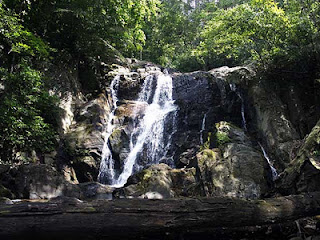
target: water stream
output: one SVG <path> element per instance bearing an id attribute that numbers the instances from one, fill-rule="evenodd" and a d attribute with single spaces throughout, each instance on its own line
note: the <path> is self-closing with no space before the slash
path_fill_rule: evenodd
<path id="1" fill-rule="evenodd" d="M 112 157 L 112 153 L 109 144 L 109 138 L 112 133 L 115 126 L 114 127 L 113 121 L 115 116 L 115 112 L 117 108 L 118 97 L 117 96 L 119 86 L 120 76 L 116 76 L 112 81 L 110 87 L 110 92 L 112 103 L 111 112 L 110 112 L 108 120 L 106 129 L 104 135 L 104 139 L 105 139 L 103 148 L 102 153 L 101 161 L 98 178 L 98 181 L 105 184 L 113 184 L 113 180 L 115 176 L 114 163 L 114 161 Z"/>
<path id="2" fill-rule="evenodd" d="M 206 123 L 207 113 L 205 113 L 202 121 L 202 124 L 200 132 L 200 144 L 202 145 L 204 144 L 203 135 L 204 130 L 205 132 L 205 127 Z"/>
<path id="3" fill-rule="evenodd" d="M 241 94 L 238 90 L 236 84 L 232 83 L 230 83 L 230 87 L 231 91 L 235 92 L 241 101 L 241 109 L 242 123 L 244 131 L 247 131 L 247 124 L 245 116 L 245 102 Z"/>
<path id="4" fill-rule="evenodd" d="M 103 150 L 103 156 L 106 156 L 100 169 L 100 177 L 99 181 L 103 183 L 106 182 L 114 187 L 122 187 L 133 173 L 141 170 L 148 165 L 159 163 L 166 155 L 171 144 L 172 135 L 174 132 L 175 119 L 177 107 L 174 103 L 172 96 L 172 79 L 170 75 L 166 74 L 160 74 L 156 75 L 150 75 L 145 78 L 143 85 L 136 101 L 142 103 L 146 103 L 143 119 L 136 119 L 133 131 L 131 132 L 129 145 L 130 149 L 129 156 L 125 159 L 121 174 L 115 174 L 114 165 L 110 148 L 107 140 L 110 136 L 114 127 L 108 124 L 112 125 L 112 119 L 108 123 L 105 146 Z M 144 160 L 143 164 L 139 164 L 143 154 Z M 114 110 L 110 115 L 110 119 L 114 117 Z M 167 125 L 171 126 L 170 132 L 166 129 Z M 103 181 L 102 178 L 110 179 L 107 181 Z M 111 84 L 111 89 L 115 89 L 114 88 Z"/>
<path id="5" fill-rule="evenodd" d="M 267 161 L 270 167 L 272 173 L 272 177 L 273 181 L 277 179 L 278 178 L 278 174 L 275 168 L 274 168 L 272 163 L 265 150 L 260 142 L 258 143 L 263 153 L 264 157 Z"/>

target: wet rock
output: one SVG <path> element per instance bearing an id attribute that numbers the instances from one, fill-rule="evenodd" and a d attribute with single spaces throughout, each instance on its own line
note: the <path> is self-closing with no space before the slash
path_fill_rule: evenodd
<path id="1" fill-rule="evenodd" d="M 121 75 L 120 76 L 120 82 L 118 90 L 118 95 L 119 99 L 134 100 L 136 99 L 140 90 L 141 86 L 141 77 L 138 73 L 134 72 L 128 72 L 128 73 Z"/>
<path id="2" fill-rule="evenodd" d="M 120 107 L 119 105 L 116 111 L 116 116 L 115 123 L 121 125 L 125 125 L 132 124 L 136 119 L 140 119 L 143 117 L 145 109 L 147 106 L 147 104 L 142 102 L 134 101 L 122 101 Z"/>
<path id="3" fill-rule="evenodd" d="M 128 186 L 129 187 L 124 188 L 124 192 L 127 197 L 132 197 L 149 198 L 153 197 L 158 199 L 169 198 L 173 197 L 174 193 L 171 189 L 172 181 L 169 172 L 171 169 L 170 167 L 164 164 L 160 164 L 158 165 L 154 165 L 149 168 L 144 170 L 137 175 L 138 179 L 140 180 L 137 184 Z"/>
<path id="4" fill-rule="evenodd" d="M 252 80 L 255 75 L 254 71 L 247 67 L 242 66 L 234 67 L 223 66 L 223 67 L 213 69 L 209 71 L 209 72 L 217 78 L 223 79 L 227 81 L 228 83 L 232 83 L 243 86 L 248 85 L 248 82 Z"/>
<path id="5" fill-rule="evenodd" d="M 213 99 L 212 93 L 211 82 L 213 82 L 213 78 L 212 75 L 206 72 L 195 72 L 193 73 L 185 73 L 181 74 L 177 73 L 173 74 L 173 98 L 177 100 L 184 100 L 185 102 L 189 102 L 193 104 L 199 104 L 212 103 L 212 97 Z"/>
<path id="6" fill-rule="evenodd" d="M 180 169 L 173 169 L 170 171 L 170 175 L 172 180 L 172 189 L 175 193 L 176 198 L 177 197 L 197 197 L 202 196 L 201 187 L 196 175 L 196 169 L 194 168 L 184 168 Z"/>
<path id="7" fill-rule="evenodd" d="M 121 128 L 116 128 L 110 136 L 109 139 L 110 146 L 112 150 L 114 160 L 116 160 L 116 168 L 120 169 L 119 168 L 124 165 L 125 160 L 130 152 L 130 145 L 129 147 L 130 141 L 130 136 L 127 135 L 126 130 L 127 129 Z"/>

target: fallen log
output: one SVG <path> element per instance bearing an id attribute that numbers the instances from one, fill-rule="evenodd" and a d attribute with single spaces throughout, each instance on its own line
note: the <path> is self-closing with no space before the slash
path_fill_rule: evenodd
<path id="1" fill-rule="evenodd" d="M 247 200 L 224 198 L 178 199 L 159 200 L 137 199 L 98 200 L 90 202 L 84 202 L 74 199 L 65 199 L 46 202 L 21 202 L 10 205 L 6 204 L 0 204 L 0 239 L 25 239 L 29 237 L 36 239 L 58 239 L 134 239 L 153 236 L 155 240 L 157 235 L 161 239 L 166 236 L 181 234 L 182 232 L 199 233 L 214 232 L 223 229 L 234 229 L 244 227 L 273 225 L 277 223 L 283 223 L 309 216 L 314 216 L 320 214 L 320 192 L 313 192 L 308 194 L 274 198 L 262 200 Z"/>

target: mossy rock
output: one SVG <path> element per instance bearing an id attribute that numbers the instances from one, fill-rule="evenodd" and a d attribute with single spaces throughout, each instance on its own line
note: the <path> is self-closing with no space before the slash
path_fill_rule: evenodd
<path id="1" fill-rule="evenodd" d="M 200 165 L 200 166 L 206 163 L 206 162 L 210 162 L 211 164 L 217 162 L 217 161 L 222 159 L 221 156 L 221 151 L 218 149 L 204 149 L 202 152 L 198 153 L 197 157 L 198 161 L 198 165 Z"/>
<path id="2" fill-rule="evenodd" d="M 244 143 L 250 144 L 250 139 L 246 135 L 242 129 L 229 122 L 221 121 L 223 122 L 216 123 L 215 128 L 216 126 L 215 140 L 217 144 L 217 146 L 221 146 L 231 142 Z"/>
<path id="3" fill-rule="evenodd" d="M 214 139 L 214 146 L 217 148 L 205 148 L 196 155 L 198 164 L 198 172 L 203 191 L 205 196 L 228 196 L 232 197 L 253 199 L 258 198 L 262 195 L 266 194 L 269 189 L 267 181 L 267 177 L 269 168 L 261 152 L 258 151 L 253 145 L 249 137 L 245 134 L 244 130 L 228 122 L 223 121 L 216 124 L 216 132 L 212 135 Z"/>

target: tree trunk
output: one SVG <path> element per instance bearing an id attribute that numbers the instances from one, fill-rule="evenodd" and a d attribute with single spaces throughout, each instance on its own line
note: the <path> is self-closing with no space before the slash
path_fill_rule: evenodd
<path id="1" fill-rule="evenodd" d="M 152 239 L 168 239 L 168 236 L 175 236 L 173 239 L 193 239 L 185 236 L 201 235 L 206 236 L 229 230 L 234 233 L 241 231 L 252 231 L 278 223 L 293 222 L 297 219 L 320 214 L 320 192 L 309 193 L 309 194 L 275 198 L 255 201 L 225 198 L 178 199 L 164 200 L 131 199 L 99 200 L 91 202 L 84 202 L 74 199 L 57 200 L 48 202 L 23 202 L 10 205 L 0 204 L 0 239 L 25 239 L 30 236 L 34 239 L 145 239 L 152 236 Z"/>

